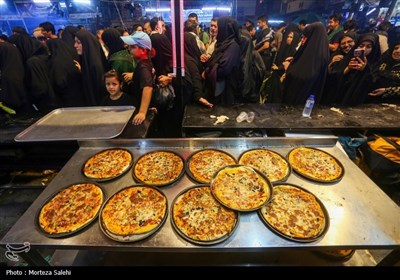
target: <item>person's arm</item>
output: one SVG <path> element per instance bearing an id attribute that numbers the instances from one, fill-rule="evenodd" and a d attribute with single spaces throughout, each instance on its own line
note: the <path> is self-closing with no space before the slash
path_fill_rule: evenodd
<path id="1" fill-rule="evenodd" d="M 376 96 L 381 96 L 384 98 L 395 96 L 400 96 L 400 87 L 388 87 L 386 88 L 380 88 L 376 89 L 369 93 L 368 94 L 369 96 L 378 97 Z"/>
<path id="2" fill-rule="evenodd" d="M 143 88 L 141 102 L 138 114 L 135 116 L 132 122 L 135 125 L 139 125 L 145 120 L 146 116 L 150 103 L 152 95 L 153 89 L 153 87 L 147 86 Z"/>
<path id="3" fill-rule="evenodd" d="M 261 46 L 261 47 L 256 50 L 260 53 L 261 53 L 265 50 L 266 50 L 270 48 L 270 43 L 269 41 L 265 41 Z"/>

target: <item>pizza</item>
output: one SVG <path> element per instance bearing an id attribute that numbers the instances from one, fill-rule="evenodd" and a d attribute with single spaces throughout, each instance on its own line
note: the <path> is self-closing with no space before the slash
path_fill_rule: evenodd
<path id="1" fill-rule="evenodd" d="M 105 204 L 101 212 L 101 223 L 105 230 L 119 236 L 124 236 L 147 233 L 159 227 L 162 223 L 167 213 L 167 200 L 164 194 L 152 187 L 146 186 L 133 186 L 124 189 L 112 196 Z"/>
<path id="2" fill-rule="evenodd" d="M 109 149 L 98 153 L 90 157 L 85 163 L 83 167 L 83 173 L 87 178 L 96 179 L 111 179 L 116 177 L 122 174 L 128 170 L 132 164 L 133 160 L 132 154 L 128 151 L 124 149 Z"/>
<path id="3" fill-rule="evenodd" d="M 242 211 L 248 211 L 258 209 L 267 202 L 271 195 L 271 185 L 267 178 L 266 178 L 257 171 L 250 167 L 241 165 L 231 165 L 233 166 L 228 166 L 220 170 L 213 179 L 211 183 L 211 190 L 213 194 L 222 204 L 231 209 Z"/>
<path id="4" fill-rule="evenodd" d="M 38 217 L 38 221 L 41 229 L 45 232 L 52 235 L 72 233 L 82 228 L 91 222 L 97 215 L 103 202 L 103 193 L 100 187 L 91 183 L 84 183 L 80 184 L 74 184 L 60 191 L 43 206 L 40 211 Z"/>
<path id="5" fill-rule="evenodd" d="M 215 199 L 211 193 L 209 186 L 202 186 L 200 187 L 193 187 L 178 196 L 175 200 L 172 211 L 173 221 L 178 230 L 191 240 L 203 242 L 209 242 L 217 240 L 223 240 L 231 234 L 238 222 L 237 215 L 233 210 L 228 209 L 223 206 Z"/>
<path id="6" fill-rule="evenodd" d="M 155 185 L 159 186 L 169 184 L 173 182 L 179 178 L 183 174 L 184 168 L 184 162 L 182 158 L 174 152 L 166 151 L 154 151 L 146 154 L 139 158 L 134 167 L 133 174 L 136 179 L 143 183 L 151 185 Z"/>
<path id="7" fill-rule="evenodd" d="M 344 175 L 344 170 L 340 162 L 328 153 L 318 149 L 306 147 L 299 147 L 290 151 L 288 155 L 288 160 L 294 170 L 299 174 L 307 178 L 321 182 L 332 182 L 340 179 Z"/>
<path id="8" fill-rule="evenodd" d="M 236 160 L 230 155 L 222 151 L 217 150 L 213 149 L 205 149 L 194 153 L 191 155 L 188 161 L 188 168 L 190 172 L 189 174 L 192 178 L 198 182 L 203 183 L 210 183 L 213 175 L 221 168 L 228 165 L 236 164 Z"/>
<path id="9" fill-rule="evenodd" d="M 253 149 L 243 153 L 239 159 L 239 164 L 250 166 L 258 170 L 268 178 L 271 182 L 284 181 L 289 176 L 290 172 L 290 168 L 289 164 L 286 159 L 279 154 L 273 151 L 265 149 Z"/>
<path id="10" fill-rule="evenodd" d="M 324 230 L 326 225 L 326 218 L 322 207 L 314 195 L 296 186 L 288 184 L 284 184 L 274 186 L 271 201 L 260 209 L 261 214 L 266 223 L 279 233 L 287 237 L 295 239 L 310 239 L 318 237 Z"/>

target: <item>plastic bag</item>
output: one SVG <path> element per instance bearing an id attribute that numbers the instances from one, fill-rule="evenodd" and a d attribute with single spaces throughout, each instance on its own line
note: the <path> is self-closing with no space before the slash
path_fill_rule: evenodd
<path id="1" fill-rule="evenodd" d="M 169 110 L 174 106 L 175 94 L 174 89 L 171 85 L 163 86 L 159 84 L 157 84 L 153 86 L 152 105 L 153 106 L 157 108 L 159 110 Z"/>

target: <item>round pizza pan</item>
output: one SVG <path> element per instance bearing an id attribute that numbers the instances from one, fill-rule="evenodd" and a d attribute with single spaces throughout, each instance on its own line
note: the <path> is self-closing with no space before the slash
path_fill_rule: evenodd
<path id="1" fill-rule="evenodd" d="M 351 259 L 353 256 L 355 252 L 355 249 L 332 249 L 330 250 L 312 251 L 312 252 L 321 257 L 331 261 L 344 262 L 345 262 Z"/>
<path id="2" fill-rule="evenodd" d="M 299 186 L 289 183 L 278 183 L 280 184 L 275 184 L 274 187 L 276 187 L 282 185 L 288 185 L 294 187 L 310 194 L 314 197 L 320 206 L 324 214 L 325 218 L 324 228 L 316 236 L 309 238 L 299 238 L 290 236 L 283 233 L 276 229 L 271 225 L 269 223 L 264 217 L 262 213 L 262 208 L 259 209 L 258 214 L 260 218 L 267 227 L 276 234 L 288 240 L 298 242 L 304 243 L 308 243 L 316 241 L 320 239 L 325 235 L 328 230 L 330 224 L 330 220 L 328 212 L 324 205 L 314 194 L 303 188 Z"/>
<path id="3" fill-rule="evenodd" d="M 292 168 L 289 162 L 285 157 L 278 153 L 272 150 L 267 149 L 263 148 L 253 148 L 255 149 L 251 149 L 247 150 L 240 154 L 238 161 L 239 165 L 242 157 L 243 156 L 247 153 L 251 151 L 261 150 L 270 152 L 275 154 L 276 155 L 285 162 L 288 166 L 288 171 L 286 175 L 282 178 L 274 181 L 270 179 L 270 181 L 271 183 L 284 182 L 287 180 L 291 173 Z M 253 167 L 254 169 L 258 169 L 256 167 L 250 166 Z M 263 174 L 266 175 L 268 179 L 268 177 L 267 174 Z M 262 173 L 260 170 L 259 171 Z"/>
<path id="4" fill-rule="evenodd" d="M 105 198 L 105 193 L 102 187 L 95 183 L 91 182 L 79 182 L 77 183 L 71 184 L 54 193 L 48 198 L 45 201 L 39 209 L 36 214 L 35 219 L 35 224 L 40 232 L 44 235 L 48 237 L 55 238 L 61 238 L 76 234 L 78 232 L 88 227 L 98 216 L 100 212 L 101 206 L 95 215 L 85 224 L 79 228 L 69 232 L 65 232 L 56 234 L 52 234 L 46 231 L 40 226 L 39 217 L 41 211 L 44 206 L 49 202 L 58 194 L 66 189 L 75 185 L 84 184 L 91 184 L 97 186 L 101 191 L 103 195 L 103 198 L 101 204 L 103 205 Z"/>
<path id="5" fill-rule="evenodd" d="M 325 154 L 329 156 L 334 159 L 337 163 L 342 169 L 342 171 L 340 175 L 336 178 L 331 180 L 324 180 L 318 179 L 303 173 L 302 172 L 298 170 L 292 165 L 292 168 L 296 174 L 300 175 L 302 177 L 310 180 L 315 182 L 324 183 L 336 183 L 340 181 L 343 178 L 345 171 L 343 164 L 335 157 L 329 153 L 325 151 L 312 147 L 303 147 L 309 149 L 316 150 Z M 290 162 L 289 159 L 290 154 L 298 148 L 300 148 L 301 147 L 296 147 L 289 151 L 286 157 L 287 157 L 288 162 Z"/>
<path id="6" fill-rule="evenodd" d="M 146 185 L 160 187 L 172 184 L 181 179 L 185 171 L 185 170 L 184 166 L 185 162 L 182 156 L 179 154 L 173 151 L 167 150 L 155 150 L 144 154 L 138 158 L 134 165 L 132 169 L 132 175 L 135 181 L 142 183 Z M 164 152 L 173 154 L 181 159 L 182 163 L 182 169 L 177 177 L 172 180 L 169 181 L 161 184 L 154 184 L 143 181 L 138 178 L 135 173 L 135 169 L 136 165 L 143 157 L 152 153 L 156 153 L 159 152 Z"/>
<path id="7" fill-rule="evenodd" d="M 191 238 L 184 233 L 179 228 L 176 224 L 174 219 L 174 215 L 173 210 L 174 212 L 174 206 L 177 200 L 178 199 L 183 195 L 190 190 L 198 188 L 209 188 L 209 185 L 208 185 L 202 184 L 204 185 L 195 185 L 188 188 L 180 192 L 175 198 L 172 203 L 171 211 L 170 216 L 171 214 L 171 223 L 174 229 L 181 237 L 190 242 L 197 245 L 212 245 L 220 243 L 230 238 L 236 230 L 238 226 L 240 218 L 239 212 L 235 211 L 234 211 L 236 218 L 235 224 L 230 232 L 221 237 L 211 240 L 204 241 L 202 240 L 198 240 Z M 221 204 L 221 207 L 227 208 L 226 207 Z M 217 200 L 216 199 L 217 203 L 221 203 Z"/>
<path id="8" fill-rule="evenodd" d="M 134 160 L 133 154 L 128 150 L 127 149 L 119 148 L 109 148 L 111 149 L 106 149 L 99 152 L 91 156 L 86 160 L 82 166 L 81 171 L 84 177 L 89 180 L 99 182 L 103 182 L 115 179 L 120 177 L 126 173 L 132 167 Z M 128 152 L 131 156 L 132 159 L 128 166 L 124 171 L 117 175 L 107 178 L 95 178 L 86 176 L 84 172 L 84 168 L 88 160 L 93 157 L 99 154 L 110 150 L 122 150 Z"/>
<path id="9" fill-rule="evenodd" d="M 190 167 L 190 162 L 193 156 L 201 152 L 203 152 L 207 150 L 219 152 L 224 154 L 228 156 L 233 159 L 234 162 L 237 163 L 237 161 L 235 157 L 228 153 L 222 150 L 216 149 L 207 149 L 209 148 L 205 149 L 199 150 L 191 154 L 186 160 L 185 166 L 186 172 L 191 179 L 195 182 L 202 184 L 209 184 L 210 182 L 203 181 L 195 177 L 195 175 L 191 172 Z"/>
<path id="10" fill-rule="evenodd" d="M 247 212 L 253 211 L 258 209 L 262 207 L 264 205 L 269 202 L 272 197 L 272 184 L 266 176 L 256 169 L 253 168 L 249 166 L 237 164 L 233 165 L 230 165 L 223 167 L 216 172 L 213 177 L 210 184 L 211 192 L 216 199 L 217 200 L 223 205 L 228 208 L 236 211 Z M 219 173 L 220 172 L 225 169 L 230 168 L 234 168 L 237 167 L 243 167 L 248 168 L 254 171 L 255 172 L 267 183 L 270 195 L 269 196 L 264 203 L 256 207 L 249 209 L 238 209 L 232 208 L 230 207 L 220 200 L 214 192 L 212 186 L 215 179 Z"/>
<path id="11" fill-rule="evenodd" d="M 99 212 L 99 221 L 100 227 L 103 233 L 108 237 L 113 240 L 126 243 L 129 242 L 134 242 L 142 240 L 152 235 L 158 231 L 164 224 L 168 216 L 168 200 L 165 194 L 159 189 L 153 186 L 145 185 L 134 185 L 128 186 L 123 188 L 108 198 L 101 208 Z M 108 230 L 105 226 L 103 222 L 101 213 L 102 213 L 104 208 L 110 200 L 112 198 L 119 193 L 129 188 L 134 188 L 137 187 L 144 187 L 151 188 L 157 191 L 166 198 L 166 207 L 165 214 L 162 220 L 158 226 L 148 232 L 144 233 L 137 234 L 123 235 L 119 235 L 112 232 Z"/>

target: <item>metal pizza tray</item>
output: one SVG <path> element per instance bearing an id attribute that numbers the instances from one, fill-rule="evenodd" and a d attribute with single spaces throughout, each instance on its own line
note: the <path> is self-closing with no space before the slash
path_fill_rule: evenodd
<path id="1" fill-rule="evenodd" d="M 303 191 L 313 196 L 321 208 L 321 209 L 324 214 L 325 218 L 324 227 L 319 233 L 312 237 L 306 238 L 293 237 L 282 232 L 277 229 L 272 225 L 267 220 L 262 213 L 262 211 L 265 211 L 263 207 L 259 209 L 258 214 L 260 218 L 269 229 L 276 234 L 288 240 L 298 242 L 304 243 L 317 241 L 318 240 L 322 238 L 327 232 L 330 225 L 330 220 L 328 212 L 321 200 L 311 192 L 306 189 L 299 186 L 295 184 L 287 183 L 277 183 L 274 187 L 274 188 L 280 186 L 289 186 Z"/>
<path id="2" fill-rule="evenodd" d="M 49 196 L 38 210 L 36 214 L 35 219 L 36 227 L 40 233 L 47 237 L 54 238 L 63 238 L 68 236 L 73 235 L 87 228 L 92 224 L 94 220 L 96 220 L 99 215 L 101 209 L 105 200 L 105 194 L 104 190 L 101 186 L 96 183 L 92 183 L 86 182 L 80 181 L 82 182 L 78 182 L 70 184 L 60 190 L 55 192 L 50 196 Z M 102 206 L 98 208 L 98 209 L 95 215 L 89 220 L 84 224 L 78 228 L 72 231 L 59 233 L 53 233 L 53 234 L 46 231 L 41 227 L 39 219 L 40 213 L 45 205 L 49 203 L 54 197 L 63 191 L 67 189 L 77 185 L 81 185 L 82 184 L 90 184 L 94 185 L 100 189 L 103 194 L 102 196 L 103 198 L 101 204 Z"/>
<path id="3" fill-rule="evenodd" d="M 203 240 L 195 239 L 189 236 L 184 232 L 180 229 L 176 222 L 174 217 L 175 217 L 174 213 L 175 209 L 174 206 L 178 199 L 185 195 L 185 194 L 191 190 L 201 188 L 209 188 L 209 184 L 202 184 L 198 185 L 195 185 L 185 189 L 178 194 L 174 199 L 172 203 L 170 217 L 171 223 L 174 229 L 181 237 L 190 242 L 197 245 L 212 245 L 220 243 L 226 240 L 232 236 L 239 225 L 240 215 L 239 211 L 229 210 L 234 212 L 235 216 L 235 222 L 231 230 L 224 235 L 214 239 L 208 240 Z M 201 206 L 198 211 L 204 211 Z M 228 209 L 229 208 L 224 207 L 221 203 L 221 207 Z M 220 203 L 216 200 L 218 204 Z"/>
<path id="4" fill-rule="evenodd" d="M 99 212 L 100 212 L 99 217 L 99 222 L 101 230 L 106 236 L 113 240 L 120 242 L 125 242 L 123 243 L 139 241 L 145 239 L 149 237 L 158 231 L 164 224 L 168 216 L 168 199 L 166 195 L 161 190 L 156 187 L 148 185 L 138 184 L 137 185 L 133 185 L 125 187 L 121 189 L 108 198 L 101 208 Z M 134 234 L 122 235 L 117 234 L 108 229 L 105 224 L 103 220 L 102 215 L 104 209 L 113 197 L 114 197 L 121 192 L 131 188 L 137 188 L 140 187 L 150 188 L 155 190 L 165 197 L 166 201 L 165 209 L 165 213 L 160 223 L 154 228 L 147 232 Z"/>
<path id="5" fill-rule="evenodd" d="M 121 134 L 130 118 L 135 110 L 135 106 L 112 106 L 108 107 L 82 107 L 60 108 L 54 110 L 20 133 L 13 140 L 20 142 L 58 141 L 69 140 L 111 139 L 116 137 Z"/>
<path id="6" fill-rule="evenodd" d="M 302 172 L 295 167 L 291 164 L 292 168 L 296 174 L 300 176 L 309 180 L 321 183 L 328 183 L 326 184 L 332 183 L 336 183 L 340 181 L 343 178 L 345 171 L 343 164 L 335 157 L 329 153 L 320 149 L 314 147 L 310 147 L 304 146 L 306 148 L 318 151 L 323 153 L 334 159 L 337 164 L 341 167 L 341 172 L 338 176 L 337 178 L 329 180 L 324 180 L 315 178 L 310 175 L 307 174 Z M 293 152 L 300 147 L 296 147 L 289 151 L 286 157 L 287 157 L 287 161 L 290 163 L 289 158 L 291 153 Z"/>
<path id="7" fill-rule="evenodd" d="M 222 150 L 218 149 L 214 149 L 206 148 L 207 149 L 203 149 L 196 151 L 189 156 L 186 160 L 185 164 L 185 168 L 188 175 L 193 181 L 198 183 L 201 184 L 209 184 L 211 180 L 211 178 L 209 182 L 203 181 L 195 176 L 190 169 L 190 163 L 193 157 L 194 156 L 199 153 L 206 151 L 214 151 L 225 154 L 231 158 L 232 158 L 235 164 L 237 163 L 237 161 L 235 157 L 228 153 Z"/>
<path id="8" fill-rule="evenodd" d="M 82 166 L 81 170 L 82 174 L 86 179 L 97 182 L 103 182 L 112 180 L 118 178 L 122 176 L 131 169 L 132 165 L 133 165 L 134 159 L 132 152 L 126 149 L 120 148 L 109 148 L 96 153 L 92 155 L 86 160 Z M 127 166 L 125 170 L 124 170 L 120 173 L 113 176 L 104 178 L 100 178 L 90 177 L 85 174 L 84 169 L 88 161 L 95 156 L 110 150 L 122 150 L 130 154 L 131 158 L 131 160 L 129 166 Z M 102 164 L 109 163 L 108 161 L 106 162 L 103 158 L 102 160 Z"/>

